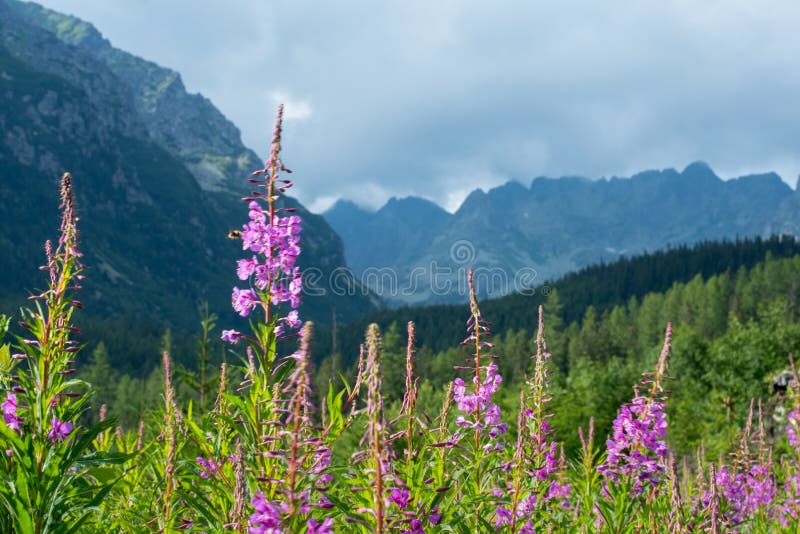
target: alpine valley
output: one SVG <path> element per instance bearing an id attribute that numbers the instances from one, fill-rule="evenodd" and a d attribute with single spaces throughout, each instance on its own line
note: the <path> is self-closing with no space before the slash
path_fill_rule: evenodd
<path id="1" fill-rule="evenodd" d="M 654 250 L 704 241 L 779 234 L 797 235 L 800 230 L 800 192 L 791 189 L 775 172 L 723 180 L 705 163 L 694 162 L 680 172 L 673 169 L 644 171 L 631 177 L 593 180 L 577 177 L 535 178 L 529 186 L 514 181 L 488 191 L 474 190 L 453 215 L 424 198 L 393 198 L 376 212 L 367 211 L 349 201 L 339 200 L 324 215 L 344 241 L 347 263 L 359 277 L 387 301 L 397 304 L 410 304 L 465 301 L 463 292 L 442 289 L 463 287 L 466 267 L 475 267 L 479 293 L 488 297 L 530 288 L 586 266 Z"/>

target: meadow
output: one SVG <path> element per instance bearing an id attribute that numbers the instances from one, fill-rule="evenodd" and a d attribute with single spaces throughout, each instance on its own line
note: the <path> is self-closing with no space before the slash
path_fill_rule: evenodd
<path id="1" fill-rule="evenodd" d="M 161 406 L 135 425 L 121 425 L 102 408 L 97 416 L 87 414 L 95 386 L 82 379 L 78 364 L 85 341 L 75 325 L 84 270 L 72 177 L 65 173 L 61 183 L 61 225 L 57 241 L 44 244 L 47 288 L 14 318 L 24 334 L 14 335 L 9 316 L 0 320 L 0 332 L 9 339 L 0 349 L 0 387 L 2 391 L 0 527 L 1 532 L 228 532 L 271 533 L 596 532 L 800 532 L 800 381 L 788 350 L 775 361 L 774 353 L 797 341 L 797 329 L 783 324 L 767 361 L 718 360 L 714 373 L 743 376 L 716 431 L 690 425 L 704 418 L 696 410 L 711 372 L 685 379 L 686 364 L 671 366 L 672 344 L 679 330 L 666 321 L 657 330 L 660 349 L 632 360 L 642 377 L 630 380 L 628 394 L 609 419 L 574 425 L 592 391 L 603 388 L 590 380 L 598 365 L 578 359 L 568 362 L 575 376 L 589 377 L 584 390 L 551 385 L 562 372 L 566 354 L 550 354 L 546 308 L 532 305 L 523 312 L 539 318 L 529 356 L 507 365 L 506 342 L 495 345 L 469 275 L 470 303 L 461 347 L 436 356 L 437 367 L 420 370 L 413 321 L 406 325 L 404 358 L 386 358 L 385 337 L 399 335 L 370 324 L 351 372 L 315 384 L 311 350 L 315 326 L 299 317 L 304 282 L 296 261 L 302 250 L 302 219 L 277 201 L 292 184 L 281 158 L 282 111 L 279 107 L 268 161 L 251 178 L 254 191 L 243 202 L 242 257 L 230 266 L 242 283 L 232 289 L 232 307 L 250 323 L 247 331 L 224 329 L 220 335 L 234 357 L 212 374 L 216 384 L 196 397 L 181 396 L 170 353 L 163 352 Z M 741 324 L 715 354 L 731 354 L 755 337 L 760 321 Z M 785 371 L 785 392 L 774 407 L 758 396 L 773 372 Z M 629 379 L 631 366 L 609 358 L 605 372 Z M 783 308 L 759 307 L 763 320 L 784 316 L 794 303 L 781 301 Z M 208 356 L 200 349 L 201 385 L 209 381 Z M 635 315 L 621 308 L 614 321 Z M 426 381 L 434 373 L 442 383 L 433 387 Z M 671 309 L 663 300 L 648 305 Z M 207 318 L 204 331 L 207 339 L 212 325 Z M 630 339 L 633 324 L 621 330 Z"/>

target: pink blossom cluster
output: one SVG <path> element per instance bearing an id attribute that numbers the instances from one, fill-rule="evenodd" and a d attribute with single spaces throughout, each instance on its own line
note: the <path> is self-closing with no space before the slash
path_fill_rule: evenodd
<path id="1" fill-rule="evenodd" d="M 56 416 L 54 416 L 51 423 L 51 428 L 46 437 L 53 443 L 60 442 L 64 440 L 72 433 L 74 426 L 70 421 L 62 421 Z"/>
<path id="2" fill-rule="evenodd" d="M 255 497 L 250 501 L 256 511 L 250 517 L 249 534 L 281 534 L 289 531 L 284 524 L 283 516 L 289 512 L 288 504 L 284 502 L 270 502 L 261 491 L 256 491 Z M 314 518 L 309 518 L 306 522 L 306 534 L 333 534 L 334 521 L 330 518 L 326 518 L 321 522 Z M 302 514 L 306 514 L 310 511 L 310 507 L 307 503 L 302 505 L 299 511 Z M 307 492 L 304 493 L 307 498 Z"/>
<path id="3" fill-rule="evenodd" d="M 4 422 L 10 429 L 21 432 L 20 424 L 22 420 L 17 414 L 17 401 L 16 394 L 7 391 L 6 400 L 1 406 L 2 407 Z"/>
<path id="4" fill-rule="evenodd" d="M 613 423 L 613 434 L 612 439 L 607 440 L 607 454 L 606 461 L 598 467 L 598 471 L 613 482 L 618 482 L 623 478 L 629 478 L 633 483 L 633 495 L 639 495 L 646 484 L 657 486 L 664 471 L 665 461 L 668 449 L 664 440 L 667 430 L 667 423 L 663 403 L 651 400 L 645 397 L 636 396 L 631 403 L 623 405 Z"/>
<path id="5" fill-rule="evenodd" d="M 263 256 L 263 264 L 257 255 L 237 261 L 237 274 L 240 280 L 251 280 L 257 290 L 269 292 L 270 301 L 274 306 L 287 301 L 293 309 L 299 307 L 302 288 L 302 276 L 296 264 L 296 260 L 301 251 L 299 244 L 301 228 L 301 219 L 297 216 L 280 217 L 274 216 L 271 222 L 267 221 L 269 214 L 265 212 L 259 203 L 254 200 L 249 203 L 249 222 L 244 225 L 242 233 L 243 249 L 251 251 Z M 242 316 L 246 316 L 262 301 L 253 288 L 241 289 L 237 288 L 233 289 L 232 303 L 235 310 Z"/>
<path id="6" fill-rule="evenodd" d="M 507 423 L 501 422 L 501 411 L 498 405 L 492 402 L 492 397 L 497 391 L 502 381 L 502 377 L 498 372 L 498 367 L 495 363 L 491 363 L 483 369 L 487 371 L 482 382 L 477 376 L 473 377 L 474 391 L 467 392 L 467 386 L 461 378 L 454 379 L 453 397 L 459 409 L 464 413 L 457 417 L 456 424 L 461 427 L 478 431 L 489 428 L 488 437 L 495 439 L 507 431 Z M 486 444 L 487 450 L 503 448 L 500 444 Z"/>

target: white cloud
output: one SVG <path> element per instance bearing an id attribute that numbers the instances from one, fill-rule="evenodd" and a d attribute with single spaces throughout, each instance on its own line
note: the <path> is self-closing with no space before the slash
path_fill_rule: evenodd
<path id="1" fill-rule="evenodd" d="M 280 90 L 275 90 L 270 93 L 270 97 L 275 105 L 284 104 L 284 117 L 288 120 L 306 120 L 312 117 L 312 109 L 311 105 L 308 101 L 299 99 L 293 97 L 287 92 Z"/>
<path id="2" fill-rule="evenodd" d="M 308 210 L 314 213 L 320 214 L 324 212 L 332 206 L 340 198 L 337 196 L 319 196 L 314 199 L 311 203 L 306 206 Z"/>
<path id="3" fill-rule="evenodd" d="M 117 46 L 180 71 L 190 89 L 204 93 L 242 129 L 244 142 L 263 153 L 273 116 L 275 91 L 287 102 L 284 161 L 296 172 L 296 195 L 309 206 L 338 195 L 375 207 L 392 195 L 422 194 L 452 208 L 470 187 L 495 185 L 496 179 L 514 178 L 526 184 L 537 175 L 627 175 L 646 168 L 679 167 L 699 158 L 713 164 L 719 173 L 740 169 L 767 171 L 780 164 L 783 178 L 792 184 L 799 170 L 796 139 L 800 138 L 800 107 L 795 105 L 800 88 L 800 3 L 792 0 L 692 0 L 627 0 L 542 2 L 457 0 L 396 2 L 283 0 L 232 0 L 223 6 L 210 0 L 117 0 L 110 9 L 107 0 L 44 0 L 51 8 L 72 12 L 92 22 Z"/>

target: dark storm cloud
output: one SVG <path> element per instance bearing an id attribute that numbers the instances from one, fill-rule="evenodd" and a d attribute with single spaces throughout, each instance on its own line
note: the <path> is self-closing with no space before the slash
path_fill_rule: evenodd
<path id="1" fill-rule="evenodd" d="M 288 104 L 285 160 L 297 171 L 297 196 L 318 210 L 340 195 L 374 207 L 391 195 L 422 194 L 454 209 L 469 190 L 515 179 L 526 183 L 537 175 L 623 176 L 647 168 L 680 167 L 696 159 L 706 160 L 723 176 L 776 169 L 792 185 L 800 166 L 797 147 L 800 136 L 800 31 L 800 4 L 793 2 L 711 1 L 501 2 L 329 2 L 238 0 L 227 2 L 163 1 L 50 0 L 48 6 L 92 21 L 116 46 L 182 72 L 188 89 L 205 94 L 242 129 L 245 143 L 263 154 L 277 99 Z"/>

